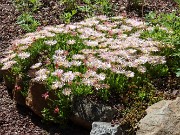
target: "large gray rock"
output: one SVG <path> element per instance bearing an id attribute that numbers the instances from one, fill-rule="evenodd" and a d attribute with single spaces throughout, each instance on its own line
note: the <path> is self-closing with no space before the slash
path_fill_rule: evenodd
<path id="1" fill-rule="evenodd" d="M 93 122 L 92 127 L 92 131 L 91 129 L 90 135 L 123 135 L 123 134 L 122 130 L 119 125 L 117 125 L 111 126 L 111 123 L 105 122 Z"/>
<path id="2" fill-rule="evenodd" d="M 111 121 L 114 117 L 116 115 L 117 111 L 109 106 L 102 104 L 96 102 L 86 98 L 82 98 L 78 97 L 73 100 L 73 106 L 72 108 L 74 116 L 71 118 L 74 123 L 85 127 L 91 129 L 91 126 L 92 122 L 96 121 L 103 122 L 111 122 Z"/>
<path id="3" fill-rule="evenodd" d="M 180 135 L 180 97 L 176 98 L 178 99 L 172 101 L 170 100 L 163 100 L 149 107 L 146 111 L 147 111 L 147 115 L 142 119 L 140 120 L 139 129 L 137 132 L 137 135 Z"/>

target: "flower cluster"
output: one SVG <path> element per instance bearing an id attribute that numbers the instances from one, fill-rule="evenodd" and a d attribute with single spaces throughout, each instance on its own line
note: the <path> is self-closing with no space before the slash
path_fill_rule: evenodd
<path id="1" fill-rule="evenodd" d="M 38 70 L 35 74 L 36 74 L 36 77 L 32 80 L 37 81 L 40 82 L 38 81 L 43 81 L 47 79 L 48 75 L 50 72 L 46 69 L 42 69 Z"/>
<path id="2" fill-rule="evenodd" d="M 93 93 L 100 95 L 104 100 L 115 91 L 120 92 L 128 88 L 133 85 L 139 87 L 138 85 L 144 83 L 144 78 L 150 76 L 153 69 L 166 63 L 166 58 L 163 56 L 159 56 L 157 52 L 160 51 L 164 47 L 169 47 L 164 45 L 160 47 L 161 43 L 150 40 L 141 39 L 140 36 L 144 29 L 152 29 L 145 26 L 144 22 L 119 16 L 109 18 L 106 16 L 96 16 L 77 23 L 65 25 L 63 24 L 55 26 L 47 26 L 42 29 L 35 32 L 26 34 L 22 39 L 17 39 L 12 42 L 12 46 L 7 49 L 0 60 L 0 66 L 1 70 L 9 70 L 17 74 L 22 73 L 27 79 L 27 83 L 31 80 L 38 83 L 42 82 L 48 87 L 45 93 L 40 96 L 50 103 L 49 108 L 44 111 L 49 115 L 50 112 L 55 114 L 52 116 L 63 117 L 65 113 L 69 108 L 73 95 L 87 95 Z M 23 87 L 15 85 L 15 90 L 19 91 L 23 91 Z"/>
<path id="3" fill-rule="evenodd" d="M 45 41 L 44 43 L 50 46 L 52 46 L 58 43 L 57 42 L 56 40 L 47 40 L 49 41 Z"/>
<path id="4" fill-rule="evenodd" d="M 109 18 L 106 16 L 97 16 L 85 20 L 80 22 L 75 23 L 66 25 L 49 26 L 45 27 L 41 30 L 31 33 L 26 34 L 24 38 L 17 40 L 13 41 L 12 47 L 8 49 L 8 51 L 4 53 L 7 56 L 1 60 L 2 65 L 3 63 L 2 69 L 8 69 L 12 67 L 16 62 L 13 58 L 28 59 L 32 55 L 29 52 L 33 53 L 33 51 L 26 52 L 32 49 L 35 42 L 39 39 L 46 39 L 38 45 L 44 44 L 56 49 L 57 50 L 50 49 L 48 53 L 49 61 L 49 67 L 45 67 L 41 61 L 39 63 L 35 63 L 29 68 L 39 70 L 36 71 L 34 81 L 44 81 L 48 79 L 48 77 L 54 77 L 50 87 L 54 90 L 61 89 L 64 95 L 70 95 L 71 89 L 66 85 L 70 85 L 73 83 L 81 83 L 84 85 L 93 87 L 99 89 L 109 88 L 111 84 L 106 84 L 108 78 L 109 80 L 112 74 L 123 75 L 129 78 L 136 76 L 136 71 L 143 73 L 147 72 L 146 64 L 148 63 L 152 65 L 164 64 L 166 61 L 164 56 L 151 55 L 160 50 L 159 49 L 159 43 L 151 40 L 144 40 L 139 38 L 141 32 L 143 28 L 146 28 L 145 24 L 141 21 L 126 18 L 122 16 L 113 17 Z M 55 35 L 57 34 L 65 34 L 70 35 L 74 38 L 71 39 L 67 38 L 62 38 L 62 44 L 59 40 Z M 77 37 L 79 37 L 80 41 L 76 41 Z M 70 46 L 67 50 L 64 48 Z M 132 31 L 135 27 L 136 31 Z M 70 50 L 73 48 L 74 50 Z"/>

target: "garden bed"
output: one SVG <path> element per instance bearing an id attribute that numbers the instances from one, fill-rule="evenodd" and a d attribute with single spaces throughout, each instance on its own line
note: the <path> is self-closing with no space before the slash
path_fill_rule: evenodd
<path id="1" fill-rule="evenodd" d="M 158 55 L 157 51 L 163 51 L 164 48 L 172 49 L 170 46 L 162 45 L 162 43 L 149 40 L 140 39 L 141 31 L 151 29 L 146 26 L 144 22 L 139 21 L 120 16 L 108 18 L 107 16 L 97 16 L 77 23 L 65 25 L 49 26 L 45 27 L 41 30 L 31 33 L 26 34 L 24 38 L 18 39 L 13 41 L 13 45 L 8 48 L 6 52 L 3 53 L 6 58 L 0 59 L 2 64 L 1 69 L 7 86 L 12 89 L 14 98 L 19 104 L 24 105 L 26 104 L 32 111 L 46 120 L 55 122 L 62 123 L 72 115 L 73 111 L 70 106 L 72 106 L 75 98 L 86 97 L 90 99 L 92 97 L 104 104 L 109 104 L 114 93 L 116 96 L 110 106 L 116 108 L 118 113 L 111 118 L 111 120 L 122 124 L 132 123 L 128 126 L 133 126 L 144 114 L 143 109 L 164 97 L 159 95 L 161 94 L 155 93 L 155 89 L 149 80 L 155 76 L 163 76 L 168 74 L 168 68 L 165 63 L 166 63 L 165 57 Z M 135 120 L 126 119 L 133 111 L 137 111 L 139 107 L 139 116 L 132 116 Z M 101 117 L 95 119 L 99 121 Z"/>
<path id="2" fill-rule="evenodd" d="M 110 89 L 111 93 L 107 95 L 110 95 L 107 102 L 106 99 L 106 95 L 101 96 L 101 92 L 99 95 L 99 91 L 96 90 L 97 89 L 93 87 L 90 89 L 95 90 L 93 94 L 87 94 L 85 97 L 94 101 L 98 101 L 109 106 L 116 108 L 120 108 L 119 111 L 119 116 L 116 116 L 114 120 L 112 121 L 116 121 L 118 120 L 122 122 L 123 120 L 126 126 L 128 118 L 129 117 L 131 117 L 133 113 L 132 112 L 128 112 L 126 116 L 127 116 L 127 120 L 124 116 L 120 115 L 127 111 L 126 109 L 131 106 L 133 105 L 131 103 L 127 104 L 129 101 L 133 100 L 133 97 L 138 95 L 139 96 L 140 96 L 138 100 L 143 100 L 143 98 L 147 98 L 144 100 L 148 101 L 150 99 L 154 99 L 150 96 L 156 97 L 160 95 L 158 93 L 154 93 L 155 88 L 152 87 L 152 85 L 145 86 L 146 84 L 146 82 L 142 82 L 144 88 L 143 89 L 142 93 L 137 93 L 136 89 L 138 89 L 137 86 L 134 86 L 130 83 L 134 81 L 134 80 L 130 78 L 126 79 L 122 81 L 125 81 L 130 82 L 129 86 L 127 85 L 123 86 L 128 92 L 127 94 L 125 90 L 124 92 L 122 91 L 118 92 L 114 91 L 116 90 L 112 91 Z M 26 100 L 24 98 L 31 97 L 30 95 L 33 95 L 29 92 L 31 91 L 30 89 L 33 85 L 26 83 L 29 84 L 25 86 L 26 91 L 20 92 L 21 97 L 23 95 L 22 102 Z M 51 52 L 52 51 L 47 48 L 45 49 L 49 51 L 43 51 L 43 53 L 39 54 L 38 55 L 39 59 L 43 64 L 47 62 L 48 63 L 46 56 L 49 56 L 47 52 Z M 28 77 L 26 76 L 19 76 L 25 78 L 28 83 L 29 80 L 29 76 L 31 79 L 36 77 L 34 75 L 35 71 L 36 73 L 36 68 L 34 71 L 30 70 L 29 69 L 30 66 L 26 68 L 28 72 Z M 156 102 L 160 99 L 155 99 L 154 101 L 150 102 L 150 104 L 142 104 L 137 103 L 138 105 L 136 106 L 135 104 L 134 108 L 135 113 L 136 111 L 136 107 L 142 107 L 142 110 L 148 106 L 154 102 Z M 142 28 L 136 28 L 132 30 L 134 31 L 122 31 L 123 33 L 129 35 L 127 36 L 132 36 L 129 34 L 131 34 L 137 30 L 139 30 Z M 13 82 L 11 86 L 12 86 L 15 84 L 16 87 L 14 87 L 18 90 L 20 85 L 23 85 L 19 83 L 18 83 L 19 81 L 18 80 Z M 42 94 L 43 94 L 44 99 L 47 96 L 52 97 L 50 96 L 48 92 L 47 94 L 45 90 L 44 92 L 40 94 L 39 93 L 39 98 L 42 98 Z M 104 33 L 108 33 L 107 38 L 112 38 L 110 37 L 116 38 L 116 36 L 117 34 L 111 35 L 111 31 L 107 31 Z M 68 33 L 68 36 L 70 36 L 70 39 L 75 35 L 71 35 L 71 34 L 75 34 L 70 29 L 70 35 Z M 147 95 L 143 95 L 146 93 L 145 89 L 152 91 L 150 92 L 151 93 Z M 65 39 L 67 33 L 65 31 L 65 36 L 63 35 L 57 35 L 62 38 Z M 135 120 L 136 121 L 141 118 L 144 114 L 144 112 L 143 112 L 138 116 L 140 117 Z M 54 30 L 54 27 L 45 27 L 45 29 L 49 30 L 49 28 Z M 42 38 L 42 42 L 40 38 L 40 40 L 36 42 L 39 42 L 43 44 L 43 42 L 45 43 L 43 39 Z M 175 84 L 177 87 L 175 90 L 179 89 L 178 88 L 177 84 L 178 79 L 174 79 L 177 80 L 175 83 Z M 153 72 L 148 64 L 146 65 L 149 66 L 145 68 L 149 68 L 150 72 Z M 94 36 L 90 37 L 90 40 L 95 40 Z M 86 45 L 87 42 L 82 41 L 82 45 Z M 89 69 L 95 71 L 94 67 L 90 67 Z M 98 20 L 103 22 L 101 23 L 108 25 L 108 23 L 103 23 L 104 20 L 100 20 Z M 87 59 L 95 54 L 86 56 Z M 39 37 L 38 32 L 43 33 L 40 29 L 40 31 L 37 32 L 37 37 L 38 35 Z M 18 94 L 14 94 L 14 97 L 18 97 Z M 12 78 L 17 78 L 20 78 L 19 77 L 18 75 Z M 68 26 L 62 27 L 66 29 L 66 28 L 69 29 Z M 147 74 L 144 76 L 147 76 L 151 78 L 148 72 L 148 76 Z M 100 30 L 97 31 L 103 32 L 105 31 L 100 29 Z M 123 40 L 126 40 L 126 37 L 122 37 Z M 13 69 L 12 71 L 18 71 L 16 67 L 16 70 Z M 124 105 L 119 105 L 118 103 L 122 103 Z M 122 21 L 124 22 L 122 23 L 126 25 L 126 22 Z M 67 51 L 71 52 L 71 48 Z M 55 63 L 53 69 L 54 71 L 55 69 Z M 15 89 L 13 90 L 14 92 L 12 93 L 16 93 Z M 32 35 L 31 34 L 33 40 L 34 38 L 32 33 Z M 121 20 L 126 20 L 126 16 L 125 18 Z M 146 27 L 141 27 L 144 29 L 146 29 Z M 55 41 L 53 38 L 49 40 L 51 40 Z M 61 40 L 58 40 L 58 44 L 60 44 L 59 41 Z M 95 28 L 96 31 L 99 28 Z M 55 33 L 51 31 L 50 31 L 50 33 Z M 65 44 L 65 43 L 67 40 L 62 43 Z M 124 72 L 124 75 L 126 75 L 126 72 Z M 132 97 L 128 95 L 132 94 Z M 100 48 L 96 47 L 95 48 L 95 49 Z M 52 61 L 50 57 L 51 63 L 52 63 Z M 161 74 L 165 74 L 167 72 L 163 73 Z M 68 56 L 66 53 L 63 55 L 67 55 Z M 31 59 L 33 62 L 34 62 L 33 59 Z M 134 68 L 132 68 L 133 70 L 134 73 Z M 124 89 L 121 86 L 122 90 Z M 110 24 L 112 23 L 110 20 Z M 129 23 L 130 27 L 132 27 Z M 27 37 L 30 35 L 26 35 Z M 163 94 L 161 97 L 163 98 Z M 16 98 L 14 99 L 18 99 L 20 98 Z M 57 109 L 57 110 L 59 109 L 55 108 L 53 109 Z M 176 92 L 175 97 L 177 94 Z M 39 111 L 42 111 L 42 107 L 41 110 Z M 55 34 L 57 32 L 56 30 Z M 131 40 L 131 38 L 128 39 Z M 96 42 L 93 43 L 96 44 Z M 129 49 L 128 47 L 127 51 Z M 8 80 L 8 79 L 9 78 L 5 79 Z M 126 108 L 125 109 L 121 109 L 124 108 Z M 122 123 L 121 123 L 122 125 L 124 124 Z M 19 41 L 21 42 L 20 39 Z M 161 46 L 160 48 L 162 49 Z M 132 71 L 131 73 L 133 74 Z M 6 85 L 9 86 L 11 85 Z M 117 85 L 116 88 L 118 87 Z M 122 25 L 121 23 L 120 25 Z M 71 26 L 70 24 L 69 26 Z M 45 40 L 47 40 L 46 38 Z M 16 41 L 18 41 L 17 39 Z M 34 42 L 33 44 L 35 44 Z M 132 49 L 131 47 L 130 49 Z M 4 56 L 6 56 L 5 54 Z M 83 60 L 82 62 L 84 62 Z M 161 68 L 160 66 L 159 68 Z M 130 73 L 129 71 L 128 73 Z M 14 76 L 14 72 L 13 75 Z M 163 76 L 165 75 L 161 75 Z M 11 77 L 10 75 L 9 77 Z M 173 76 L 172 78 L 174 78 Z M 12 80 L 14 79 L 10 79 Z M 8 82 L 7 80 L 6 82 Z M 10 89 L 12 89 L 11 87 Z M 170 97 L 169 95 L 168 97 Z M 51 117 L 50 119 L 52 119 Z M 31 43 L 31 40 L 30 41 Z M 102 47 L 103 49 L 103 46 Z M 139 49 L 139 46 L 138 47 Z M 16 57 L 17 59 L 17 56 Z M 71 60 L 70 61 L 71 63 Z M 165 68 L 166 70 L 166 67 Z M 156 71 L 155 72 L 156 74 Z M 16 73 L 17 75 L 17 72 Z M 99 73 L 100 75 L 100 72 Z M 46 87 L 46 84 L 45 85 Z M 24 86 L 22 87 L 23 88 Z M 132 126 L 132 123 L 131 124 Z"/>

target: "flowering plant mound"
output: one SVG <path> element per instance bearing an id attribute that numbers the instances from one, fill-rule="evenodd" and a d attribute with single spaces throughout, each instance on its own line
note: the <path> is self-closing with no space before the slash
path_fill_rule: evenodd
<path id="1" fill-rule="evenodd" d="M 95 16 L 97 17 L 90 18 L 80 22 L 66 25 L 48 26 L 33 33 L 28 33 L 21 39 L 14 40 L 12 46 L 4 53 L 5 57 L 1 61 L 1 70 L 10 70 L 13 75 L 17 75 L 21 74 L 26 81 L 23 82 L 26 87 L 20 90 L 24 96 L 27 96 L 28 90 L 28 84 L 30 81 L 45 84 L 46 88 L 46 92 L 42 96 L 45 102 L 46 100 L 52 101 L 48 108 L 44 108 L 42 112 L 46 119 L 55 121 L 58 118 L 62 119 L 68 116 L 69 109 L 74 96 L 85 96 L 93 94 L 99 97 L 103 100 L 107 101 L 110 96 L 114 93 L 120 94 L 128 92 L 126 91 L 131 88 L 139 94 L 139 100 L 147 97 L 141 90 L 146 85 L 148 85 L 150 77 L 155 74 L 162 75 L 166 74 L 168 70 L 166 64 L 165 66 L 166 61 L 164 56 L 159 56 L 157 51 L 161 51 L 165 46 L 158 42 L 150 40 L 144 40 L 139 38 L 142 31 L 147 28 L 143 22 L 136 20 L 126 18 L 122 16 L 112 17 L 109 18 L 105 16 Z M 52 92 L 56 95 L 56 99 L 52 99 L 48 92 Z M 20 87 L 16 86 L 14 87 L 18 88 Z"/>

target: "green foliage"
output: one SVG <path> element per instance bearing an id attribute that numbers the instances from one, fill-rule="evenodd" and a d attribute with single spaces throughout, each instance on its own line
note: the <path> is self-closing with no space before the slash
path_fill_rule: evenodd
<path id="1" fill-rule="evenodd" d="M 20 93 L 21 93 L 23 97 L 27 97 L 28 95 L 29 83 L 31 78 L 27 75 L 25 74 L 19 74 L 18 76 L 19 78 L 17 79 L 21 79 L 21 83 L 20 81 L 21 85 L 20 87 L 22 87 L 20 91 Z"/>
<path id="2" fill-rule="evenodd" d="M 73 83 L 71 86 L 71 87 L 73 91 L 73 95 L 78 96 L 85 96 L 93 93 L 92 87 L 84 85 L 83 84 L 77 85 L 77 83 Z"/>
<path id="3" fill-rule="evenodd" d="M 35 20 L 33 16 L 28 13 L 24 13 L 18 17 L 17 20 L 17 24 L 21 26 L 21 28 L 28 32 L 32 32 L 36 30 L 36 28 L 41 24 L 36 20 Z"/>
<path id="4" fill-rule="evenodd" d="M 160 65 L 156 65 L 152 67 L 151 65 L 148 70 L 149 74 L 151 74 L 152 78 L 157 78 L 163 76 L 167 76 L 169 71 L 169 69 L 167 65 L 163 65 L 159 64 Z"/>
<path id="5" fill-rule="evenodd" d="M 63 19 L 65 23 L 70 23 L 70 22 L 72 18 L 77 12 L 77 10 L 73 10 L 70 12 L 64 12 L 64 13 L 61 18 Z"/>
<path id="6" fill-rule="evenodd" d="M 76 7 L 78 3 L 76 0 L 60 0 L 60 3 L 65 6 L 65 11 L 70 11 L 76 8 Z"/>
<path id="7" fill-rule="evenodd" d="M 96 10 L 101 12 L 102 13 L 107 15 L 111 15 L 112 13 L 111 14 L 112 6 L 113 5 L 111 5 L 109 0 L 95 0 L 95 5 L 97 5 Z"/>
<path id="8" fill-rule="evenodd" d="M 49 110 L 51 109 L 45 108 L 42 110 L 42 113 L 44 120 L 49 121 L 53 121 L 54 119 Z"/>
<path id="9" fill-rule="evenodd" d="M 102 14 L 110 15 L 112 14 L 111 9 L 112 9 L 112 5 L 111 5 L 109 0 L 83 0 L 79 1 L 73 0 L 60 0 L 60 3 L 65 7 L 63 15 L 59 16 L 65 21 L 63 22 L 69 23 L 70 23 L 70 22 L 74 16 L 79 15 L 81 15 L 83 17 L 89 17 L 99 13 Z"/>
<path id="10" fill-rule="evenodd" d="M 79 0 L 81 1 L 73 0 L 59 0 L 59 1 L 63 8 L 63 12 L 59 17 L 64 20 L 65 23 L 70 23 L 71 20 L 77 16 L 81 16 L 81 18 L 85 18 L 88 17 L 93 16 L 96 14 L 101 14 L 112 15 L 112 5 L 111 5 L 109 0 Z M 21 12 L 36 12 L 43 4 L 44 3 L 40 1 L 42 0 L 13 0 L 14 3 L 17 9 Z"/>
<path id="11" fill-rule="evenodd" d="M 40 0 L 13 0 L 14 3 L 17 9 L 22 12 L 29 12 L 33 11 L 33 12 L 38 10 L 40 7 L 41 5 L 42 7 L 42 4 Z"/>
<path id="12" fill-rule="evenodd" d="M 30 13 L 32 12 L 36 12 L 42 5 L 41 0 L 13 0 L 13 4 L 14 3 L 16 8 L 22 13 L 17 19 L 17 25 L 18 23 L 21 27 L 22 28 L 27 32 L 32 32 L 36 30 L 36 29 L 40 24 L 37 20 L 36 21 Z"/>
<path id="13" fill-rule="evenodd" d="M 174 0 L 175 1 L 180 7 L 180 0 Z"/>
<path id="14" fill-rule="evenodd" d="M 178 68 L 176 74 L 177 77 L 180 77 L 180 68 Z"/>
<path id="15" fill-rule="evenodd" d="M 180 57 L 179 52 L 180 54 L 180 18 L 177 14 L 176 12 L 171 13 L 167 14 L 163 13 L 158 15 L 156 13 L 152 12 L 150 12 L 146 17 L 147 23 L 148 25 L 153 27 L 153 30 L 148 30 L 144 31 L 141 35 L 142 38 L 151 38 L 155 40 L 158 40 L 163 42 L 162 45 L 163 47 L 163 43 L 169 44 L 170 48 L 169 47 L 165 47 L 167 48 L 161 50 L 160 54 L 166 56 L 167 61 L 167 65 L 171 72 L 176 72 L 177 70 L 180 66 L 180 60 L 179 62 Z"/>
<path id="16" fill-rule="evenodd" d="M 131 5 L 139 5 L 143 3 L 145 1 L 143 0 L 128 0 L 128 3 Z"/>
<path id="17" fill-rule="evenodd" d="M 151 83 L 147 82 L 143 82 L 143 84 L 137 89 L 136 90 L 135 86 L 130 87 L 122 96 L 123 96 L 123 104 L 125 108 L 126 109 L 123 109 L 119 112 L 123 117 L 122 121 L 120 121 L 121 126 L 123 127 L 123 125 L 125 126 L 123 130 L 125 131 L 125 134 L 133 134 L 137 127 L 137 123 L 138 123 L 140 119 L 146 115 L 146 113 L 145 111 L 147 107 L 163 99 L 163 95 L 159 93 L 156 93 L 155 90 L 154 86 Z"/>

